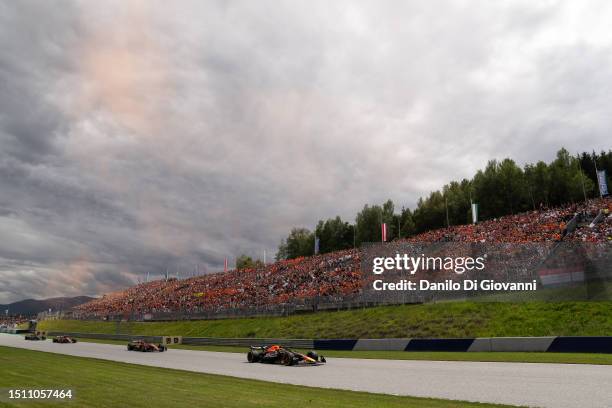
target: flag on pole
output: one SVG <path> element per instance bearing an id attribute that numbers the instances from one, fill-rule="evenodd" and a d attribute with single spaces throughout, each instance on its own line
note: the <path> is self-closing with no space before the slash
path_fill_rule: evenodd
<path id="1" fill-rule="evenodd" d="M 606 170 L 598 170 L 597 173 L 597 177 L 599 188 L 601 198 L 602 197 L 607 196 L 609 192 L 608 193 L 608 189 L 606 177 Z"/>
<path id="2" fill-rule="evenodd" d="M 381 232 L 382 242 L 386 242 L 387 240 L 387 225 L 386 223 L 382 223 L 381 228 Z"/>
<path id="3" fill-rule="evenodd" d="M 476 224 L 478 221 L 478 204 L 474 203 L 471 204 L 472 220 L 473 224 Z"/>
<path id="4" fill-rule="evenodd" d="M 224 264 L 224 272 L 227 272 L 228 270 L 228 259 L 229 258 L 225 257 Z"/>
<path id="5" fill-rule="evenodd" d="M 314 249 L 314 255 L 319 254 L 320 248 L 320 240 L 319 238 L 315 236 Z"/>

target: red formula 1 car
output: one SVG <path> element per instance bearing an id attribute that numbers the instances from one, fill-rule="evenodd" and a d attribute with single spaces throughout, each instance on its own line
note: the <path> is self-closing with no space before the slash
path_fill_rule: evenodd
<path id="1" fill-rule="evenodd" d="M 68 336 L 57 336 L 52 339 L 53 343 L 60 343 L 65 344 L 69 343 L 70 344 L 75 343 L 78 341 L 76 339 Z"/>
<path id="2" fill-rule="evenodd" d="M 247 354 L 247 359 L 249 363 L 257 363 L 255 362 L 274 364 L 280 364 L 290 366 L 302 363 L 312 365 L 318 365 L 326 362 L 325 357 L 319 355 L 314 351 L 310 351 L 305 354 L 300 353 L 279 345 L 272 345 L 268 346 L 251 346 L 249 351 Z"/>
<path id="3" fill-rule="evenodd" d="M 130 351 L 153 352 L 163 352 L 167 350 L 166 346 L 162 344 L 158 344 L 150 343 L 146 341 L 142 340 L 133 340 L 128 343 L 127 348 Z"/>

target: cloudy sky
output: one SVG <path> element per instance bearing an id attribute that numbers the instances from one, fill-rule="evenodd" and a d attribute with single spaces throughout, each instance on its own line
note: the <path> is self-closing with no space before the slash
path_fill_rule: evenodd
<path id="1" fill-rule="evenodd" d="M 148 270 L 155 278 L 167 268 L 183 273 L 220 270 L 225 256 L 272 254 L 291 226 L 312 226 L 320 218 L 340 215 L 350 219 L 363 204 L 393 199 L 396 205 L 414 207 L 417 198 L 453 179 L 469 176 L 491 158 L 513 157 L 519 163 L 551 159 L 561 145 L 572 151 L 609 149 L 612 106 L 612 10 L 609 2 L 545 1 L 269 1 L 0 1 L 0 304 L 28 297 L 99 294 L 143 280 Z"/>

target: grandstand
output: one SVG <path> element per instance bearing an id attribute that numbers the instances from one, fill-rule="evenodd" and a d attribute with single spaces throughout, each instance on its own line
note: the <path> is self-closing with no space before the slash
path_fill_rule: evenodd
<path id="1" fill-rule="evenodd" d="M 18 315 L 10 315 L 6 316 L 0 317 L 0 328 L 14 328 L 18 326 L 28 322 L 29 320 L 26 316 Z"/>
<path id="2" fill-rule="evenodd" d="M 111 293 L 75 308 L 75 317 L 106 319 L 116 316 L 127 318 L 146 318 L 152 314 L 161 313 L 224 315 L 229 311 L 262 311 L 295 310 L 296 305 L 302 305 L 302 310 L 316 309 L 319 304 L 345 301 L 360 294 L 363 284 L 360 269 L 361 250 L 350 249 L 325 254 L 282 261 L 252 269 L 230 271 L 204 275 L 182 280 L 172 279 L 143 283 L 118 292 Z M 572 242 L 612 243 L 612 198 L 601 198 L 556 208 L 527 212 L 485 221 L 478 224 L 453 226 L 426 232 L 400 241 L 429 243 L 437 242 L 496 243 Z"/>

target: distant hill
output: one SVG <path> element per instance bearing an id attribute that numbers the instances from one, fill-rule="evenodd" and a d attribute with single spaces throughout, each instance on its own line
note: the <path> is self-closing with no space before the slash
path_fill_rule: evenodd
<path id="1" fill-rule="evenodd" d="M 52 311 L 63 310 L 67 310 L 73 307 L 93 300 L 94 298 L 86 296 L 79 296 L 75 297 L 61 297 L 38 300 L 34 299 L 26 299 L 6 305 L 0 305 L 0 314 L 4 315 L 6 309 L 8 309 L 10 314 L 34 315 L 40 312 L 52 309 Z"/>

